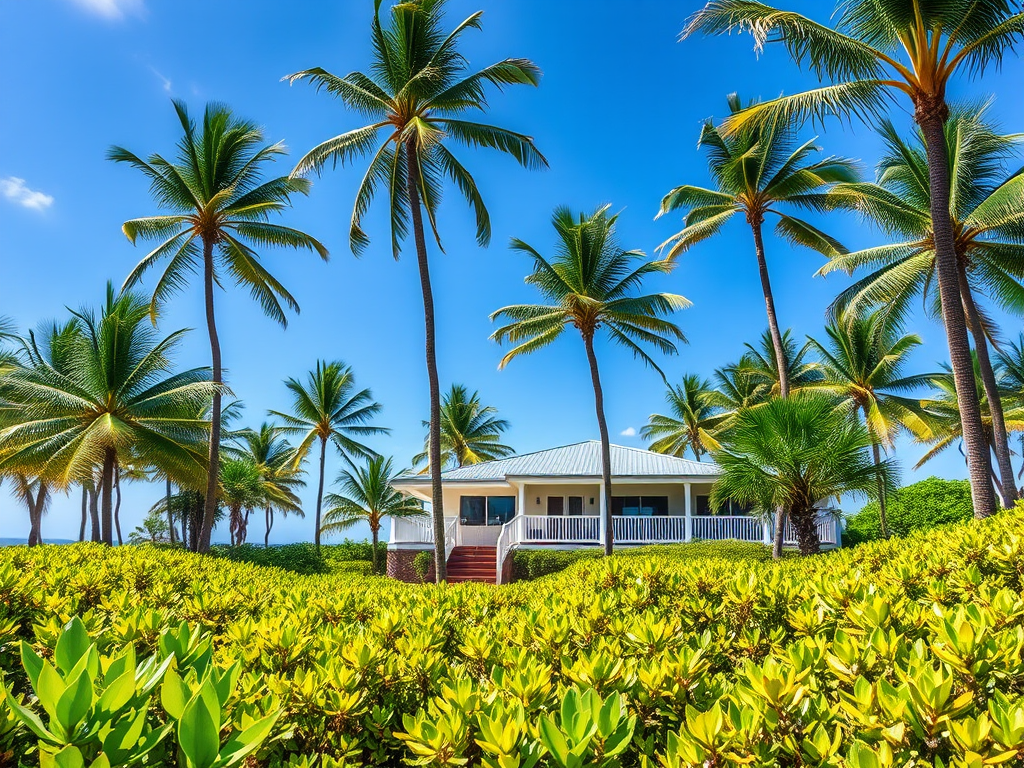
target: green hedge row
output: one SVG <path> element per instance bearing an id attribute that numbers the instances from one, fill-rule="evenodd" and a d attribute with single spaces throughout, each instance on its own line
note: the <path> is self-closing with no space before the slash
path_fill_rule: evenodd
<path id="1" fill-rule="evenodd" d="M 964 522 L 972 518 L 973 512 L 969 481 L 947 480 L 932 477 L 900 489 L 887 499 L 887 519 L 890 536 L 903 537 L 916 530 L 925 530 L 949 523 Z M 844 545 L 853 545 L 881 539 L 881 531 L 879 503 L 875 501 L 868 504 L 858 513 L 848 520 L 843 535 Z"/>

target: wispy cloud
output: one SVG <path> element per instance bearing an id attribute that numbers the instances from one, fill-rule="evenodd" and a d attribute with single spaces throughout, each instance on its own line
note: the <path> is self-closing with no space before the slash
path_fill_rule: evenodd
<path id="1" fill-rule="evenodd" d="M 54 201 L 53 197 L 42 192 L 30 189 L 26 184 L 24 179 L 12 176 L 0 179 L 0 194 L 6 199 L 14 203 L 33 210 L 43 210 L 49 207 Z"/>
<path id="2" fill-rule="evenodd" d="M 172 89 L 172 81 L 161 73 L 161 72 L 151 65 L 149 68 L 154 75 L 160 80 L 164 91 L 169 93 Z"/>
<path id="3" fill-rule="evenodd" d="M 110 20 L 118 20 L 127 15 L 136 15 L 143 10 L 143 0 L 70 0 L 75 4 L 87 11 Z"/>
<path id="4" fill-rule="evenodd" d="M 621 436 L 631 437 L 636 435 L 638 433 L 634 427 L 629 427 L 620 433 Z"/>

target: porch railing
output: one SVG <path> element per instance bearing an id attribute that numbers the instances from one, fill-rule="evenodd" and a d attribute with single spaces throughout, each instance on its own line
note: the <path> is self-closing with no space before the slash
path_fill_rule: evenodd
<path id="1" fill-rule="evenodd" d="M 631 516 L 613 517 L 613 541 L 628 544 L 663 543 L 682 542 L 686 540 L 686 518 L 681 516 L 653 516 L 649 517 Z"/>
<path id="2" fill-rule="evenodd" d="M 453 551 L 458 544 L 459 536 L 459 522 L 458 518 L 453 518 L 447 521 L 444 532 L 445 554 L 445 563 L 449 559 Z"/>
<path id="3" fill-rule="evenodd" d="M 751 542 L 765 542 L 765 525 L 760 519 L 744 516 L 723 516 L 693 516 L 692 538 L 702 540 L 735 540 Z"/>

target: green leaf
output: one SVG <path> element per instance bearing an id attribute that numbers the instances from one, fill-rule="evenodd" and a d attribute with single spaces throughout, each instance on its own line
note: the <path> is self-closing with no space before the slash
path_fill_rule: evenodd
<path id="1" fill-rule="evenodd" d="M 234 733 L 227 741 L 221 750 L 220 758 L 217 763 L 218 768 L 226 768 L 239 762 L 259 747 L 269 735 L 281 713 L 275 712 L 253 723 L 243 731 Z"/>
<path id="2" fill-rule="evenodd" d="M 217 760 L 220 745 L 219 738 L 219 712 L 215 715 L 209 708 L 209 696 L 204 696 L 203 691 L 208 689 L 208 682 L 191 699 L 185 707 L 177 726 L 179 746 L 186 759 L 187 768 L 211 768 Z"/>
<path id="3" fill-rule="evenodd" d="M 59 740 L 51 733 L 46 728 L 39 716 L 29 709 L 21 705 L 11 694 L 5 685 L 4 689 L 7 705 L 16 717 L 24 723 L 35 736 L 48 743 L 53 744 L 59 743 Z"/>
<path id="4" fill-rule="evenodd" d="M 92 681 L 88 675 L 87 671 L 83 668 L 68 686 L 61 696 L 57 703 L 56 710 L 57 719 L 69 737 L 73 737 L 75 731 L 89 712 L 93 704 L 94 696 Z"/>
<path id="5" fill-rule="evenodd" d="M 90 638 L 83 622 L 79 617 L 75 616 L 65 626 L 57 643 L 54 654 L 54 661 L 58 669 L 65 674 L 69 673 L 89 650 L 92 645 Z"/>
<path id="6" fill-rule="evenodd" d="M 168 716 L 175 720 L 180 720 L 184 711 L 185 707 L 193 693 L 175 669 L 167 669 L 161 689 L 161 703 Z"/>
<path id="7" fill-rule="evenodd" d="M 84 758 L 80 750 L 74 746 L 66 746 L 58 752 L 54 754 L 45 761 L 42 759 L 46 752 L 40 753 L 40 762 L 41 768 L 44 768 L 47 763 L 55 768 L 84 768 L 85 764 Z"/>

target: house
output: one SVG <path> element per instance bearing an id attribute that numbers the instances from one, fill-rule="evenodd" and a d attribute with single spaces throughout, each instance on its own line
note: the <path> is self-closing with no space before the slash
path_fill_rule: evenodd
<path id="1" fill-rule="evenodd" d="M 507 561 L 512 550 L 519 548 L 567 549 L 599 546 L 604 539 L 605 511 L 610 504 L 615 546 L 727 539 L 771 543 L 771 526 L 731 502 L 714 515 L 708 500 L 720 470 L 716 465 L 630 447 L 611 445 L 612 499 L 606 499 L 601 478 L 601 442 L 588 441 L 448 470 L 442 473 L 446 555 L 450 581 L 474 580 L 501 583 L 508 572 Z M 409 580 L 413 575 L 412 562 L 418 552 L 433 549 L 432 519 L 426 514 L 420 519 L 393 520 L 388 548 L 388 575 Z M 394 486 L 403 493 L 427 502 L 431 501 L 431 476 L 407 473 L 394 480 Z M 839 529 L 834 520 L 824 515 L 818 524 L 823 546 L 839 545 Z"/>

